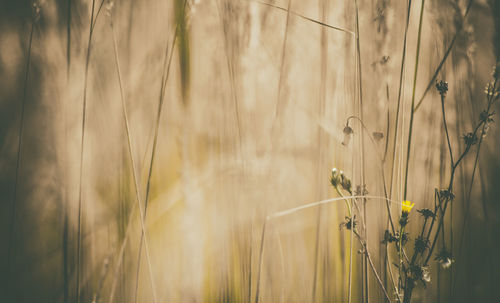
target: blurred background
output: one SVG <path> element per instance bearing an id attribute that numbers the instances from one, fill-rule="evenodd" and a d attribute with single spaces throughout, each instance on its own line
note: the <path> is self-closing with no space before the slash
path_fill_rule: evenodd
<path id="1" fill-rule="evenodd" d="M 347 214 L 344 202 L 336 201 L 275 216 L 278 212 L 338 196 L 328 180 L 334 166 L 352 179 L 353 188 L 365 189 L 373 196 L 403 200 L 408 133 L 414 82 L 416 103 L 420 104 L 414 115 L 407 198 L 419 209 L 434 206 L 434 189 L 447 187 L 450 170 L 439 95 L 433 86 L 436 79 L 449 82 L 446 110 L 451 143 L 457 154 L 465 149 L 461 136 L 473 129 L 486 105 L 484 90 L 500 52 L 500 1 L 440 0 L 424 1 L 420 51 L 417 47 L 421 1 L 369 0 L 347 1 L 319 0 L 180 0 L 164 1 L 40 0 L 2 0 L 0 6 L 0 296 L 1 302 L 258 302 L 347 302 L 349 282 L 349 233 L 339 227 Z M 481 146 L 478 164 L 474 169 L 476 148 L 466 157 L 455 178 L 453 202 L 438 246 L 446 244 L 456 258 L 450 269 L 443 269 L 431 261 L 431 282 L 414 290 L 413 302 L 496 302 L 499 276 L 500 189 L 500 132 L 494 123 Z M 386 205 L 383 199 L 370 199 L 363 205 L 368 250 L 391 298 L 396 298 L 388 277 L 385 246 L 381 243 L 388 220 Z M 352 272 L 352 302 L 387 302 L 356 242 Z M 423 220 L 413 212 L 408 229 L 416 233 Z M 349 125 L 355 133 L 346 137 L 343 131 L 350 116 Z M 391 203 L 394 216 L 400 211 L 399 203 Z"/>

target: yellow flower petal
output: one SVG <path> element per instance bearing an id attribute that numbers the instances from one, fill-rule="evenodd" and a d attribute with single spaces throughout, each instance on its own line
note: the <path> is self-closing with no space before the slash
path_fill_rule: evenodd
<path id="1" fill-rule="evenodd" d="M 402 212 L 404 212 L 409 213 L 413 207 L 414 205 L 415 204 L 410 201 L 403 201 L 402 204 Z"/>

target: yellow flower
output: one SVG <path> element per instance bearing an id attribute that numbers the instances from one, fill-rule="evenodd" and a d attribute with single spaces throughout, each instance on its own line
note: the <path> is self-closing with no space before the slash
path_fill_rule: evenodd
<path id="1" fill-rule="evenodd" d="M 414 205 L 415 204 L 410 201 L 403 201 L 402 204 L 402 212 L 409 214 L 408 213 L 410 212 Z"/>

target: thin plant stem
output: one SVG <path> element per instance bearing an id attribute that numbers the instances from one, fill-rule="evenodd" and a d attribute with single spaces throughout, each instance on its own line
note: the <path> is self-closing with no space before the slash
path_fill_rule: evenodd
<path id="1" fill-rule="evenodd" d="M 471 177 L 471 181 L 470 181 L 466 199 L 467 204 L 464 221 L 462 227 L 462 229 L 460 239 L 459 250 L 458 250 L 460 253 L 462 246 L 465 232 L 466 224 L 468 223 L 468 219 L 470 216 L 470 200 L 474 181 L 478 165 L 479 160 L 479 156 L 482 143 L 482 139 L 483 137 L 481 136 L 476 153 Z M 485 129 L 485 125 L 483 125 L 482 133 L 484 133 Z"/>
<path id="2" fill-rule="evenodd" d="M 246 0 L 244 1 L 250 2 L 254 2 L 277 9 L 298 17 L 307 21 L 335 30 L 354 35 L 354 32 L 351 31 L 347 29 L 331 25 L 324 22 L 313 19 L 296 12 L 286 8 L 281 7 L 277 5 L 271 3 L 267 3 L 262 1 L 256 0 Z"/>
<path id="3" fill-rule="evenodd" d="M 481 133 L 480 135 L 474 163 L 473 173 L 472 175 L 468 193 L 468 199 L 470 199 L 470 195 L 472 190 L 472 187 L 477 166 L 479 157 L 479 153 L 480 149 L 483 139 L 486 126 L 486 121 L 481 121 L 475 128 L 473 134 L 475 137 L 481 127 Z M 452 173 L 450 183 L 448 187 L 448 190 L 450 193 L 453 185 L 453 179 L 457 167 L 460 162 L 468 152 L 470 149 L 470 145 L 467 145 L 465 150 L 454 165 L 452 167 Z M 441 218 L 439 225 L 430 250 L 425 262 L 426 265 L 430 258 L 435 245 L 441 227 L 442 227 L 444 218 Z M 492 100 L 488 100 L 488 106 L 486 112 L 489 112 L 493 103 Z M 447 199 L 444 206 L 443 210 L 443 214 L 445 214 L 448 203 L 451 199 Z M 463 231 L 465 230 L 465 227 L 467 215 L 464 220 Z M 496 82 L 495 80 L 494 88 L 496 88 Z"/>
<path id="4" fill-rule="evenodd" d="M 321 27 L 320 50 L 321 65 L 320 76 L 320 93 L 319 100 L 318 113 L 320 120 L 324 112 L 326 97 L 326 77 L 328 60 L 328 56 L 327 52 L 328 46 L 326 34 L 326 27 Z M 319 245 L 320 241 L 320 232 L 322 213 L 322 207 L 320 206 L 317 211 L 316 218 L 316 222 L 314 262 L 313 284 L 312 289 L 312 298 L 311 302 L 316 302 L 316 293 L 318 274 Z M 320 179 L 322 178 L 321 169 L 323 165 L 322 156 L 322 135 L 321 128 L 318 126 L 317 137 L 318 142 L 317 155 L 317 172 L 318 184 L 321 184 Z M 327 9 L 327 1 L 322 0 L 320 5 L 319 14 L 321 14 L 321 20 L 325 22 Z M 322 190 L 320 186 L 317 190 L 318 191 Z"/>
<path id="5" fill-rule="evenodd" d="M 387 82 L 386 87 L 386 91 L 387 105 L 388 103 L 387 110 L 387 121 L 385 135 L 385 145 L 384 152 L 382 160 L 382 164 L 383 162 L 385 165 L 387 154 L 388 154 L 389 142 L 390 122 L 390 113 L 389 106 L 390 102 L 389 93 L 389 85 Z"/>
<path id="6" fill-rule="evenodd" d="M 385 197 L 388 198 L 388 193 L 387 191 L 385 173 L 383 167 L 384 159 L 380 155 L 377 149 L 377 145 L 373 137 L 364 123 L 359 117 L 355 116 L 351 116 L 347 118 L 347 125 L 351 119 L 356 119 L 361 125 L 364 131 L 367 133 L 368 137 L 372 143 L 375 150 L 376 150 L 376 154 L 379 160 L 379 164 L 381 173 L 384 192 Z M 395 229 L 389 204 L 388 199 L 386 205 L 389 220 L 393 233 L 395 232 Z"/>
<path id="7" fill-rule="evenodd" d="M 480 125 L 482 126 L 477 149 L 476 152 L 473 169 L 465 203 L 466 201 L 466 209 L 464 221 L 462 225 L 462 229 L 461 231 L 458 252 L 461 253 L 465 235 L 465 231 L 468 220 L 470 216 L 470 200 L 475 176 L 479 162 L 479 156 L 483 140 L 487 125 L 485 124 L 488 122 L 483 120 L 474 130 L 475 135 Z M 486 113 L 489 113 L 493 104 L 497 97 L 493 95 L 487 97 L 487 104 L 488 102 Z M 497 88 L 498 79 L 495 79 L 492 89 L 494 93 Z M 457 279 L 454 279 L 452 287 L 454 291 Z M 458 274 L 458 270 L 457 268 L 456 274 Z"/>
<path id="8" fill-rule="evenodd" d="M 104 287 L 104 282 L 109 271 L 109 262 L 111 255 L 109 255 L 104 259 L 103 263 L 97 289 L 93 297 L 92 303 L 98 303 L 100 299 L 102 291 L 103 285 Z"/>
<path id="9" fill-rule="evenodd" d="M 250 230 L 250 241 L 249 264 L 248 283 L 248 287 L 247 302 L 251 303 L 252 289 L 252 272 L 253 274 L 252 267 L 253 247 L 253 222 L 254 224 L 253 215 L 252 218 Z"/>
<path id="10" fill-rule="evenodd" d="M 359 23 L 358 1 L 356 0 L 355 1 L 355 11 L 356 19 L 355 17 L 356 23 L 356 29 L 355 33 L 356 39 L 356 56 L 357 60 L 358 82 L 358 90 L 359 96 L 360 110 L 359 108 L 361 119 L 363 119 L 362 105 L 363 105 L 362 77 L 361 56 L 360 41 L 359 34 L 360 36 Z M 364 162 L 364 157 L 362 157 L 362 161 Z M 362 154 L 364 154 L 363 148 L 362 149 Z M 363 138 L 361 141 L 363 146 Z M 364 170 L 364 166 L 363 164 L 363 168 Z"/>
<path id="11" fill-rule="evenodd" d="M 133 154 L 132 147 L 132 141 L 130 132 L 130 128 L 127 113 L 126 103 L 121 74 L 121 70 L 118 56 L 118 52 L 115 32 L 114 31 L 113 20 L 111 16 L 110 23 L 112 34 L 113 45 L 115 62 L 118 76 L 121 100 L 122 110 L 123 117 L 125 125 L 127 141 L 128 152 L 131 163 L 134 182 L 134 186 L 137 203 L 140 214 L 140 221 L 142 233 L 144 234 L 145 240 L 145 244 L 146 256 L 152 292 L 153 298 L 153 302 L 156 302 L 156 291 L 152 269 L 149 245 L 147 239 L 147 232 L 145 224 L 141 199 L 140 188 L 138 177 L 136 171 L 136 166 Z"/>
<path id="12" fill-rule="evenodd" d="M 345 201 L 348 212 L 349 219 L 350 218 L 352 218 L 352 209 L 351 204 L 353 203 L 350 203 L 347 197 L 345 197 L 339 189 L 337 185 L 335 188 L 336 191 L 344 200 Z"/>
<path id="13" fill-rule="evenodd" d="M 396 205 L 400 204 L 400 202 L 386 198 L 382 196 L 364 195 L 358 196 L 346 196 L 328 199 L 315 202 L 303 205 L 286 210 L 274 213 L 268 217 L 271 219 L 288 215 L 302 210 L 321 205 L 326 204 L 333 203 L 331 202 L 345 201 L 346 199 L 361 198 L 380 200 L 387 201 Z"/>
<path id="14" fill-rule="evenodd" d="M 395 282 L 394 275 L 392 270 L 392 266 L 390 264 L 390 258 L 389 253 L 388 246 L 386 243 L 385 247 L 386 253 L 386 259 L 387 267 L 389 271 L 389 275 L 392 283 L 393 289 L 397 294 L 398 289 Z M 395 297 L 399 303 L 400 302 L 401 302 L 399 295 Z M 388 300 L 389 302 L 391 301 L 389 300 Z"/>
<path id="15" fill-rule="evenodd" d="M 67 70 L 67 77 L 69 80 L 70 73 L 71 53 L 71 9 L 72 5 L 71 0 L 67 0 L 67 24 L 66 37 L 67 41 L 66 50 Z"/>
<path id="16" fill-rule="evenodd" d="M 423 262 L 423 266 L 427 266 L 428 263 L 431 257 L 440 234 L 442 235 L 443 247 L 444 245 L 444 224 L 445 216 L 448 204 L 453 200 L 452 188 L 456 170 L 459 165 L 469 151 L 472 145 L 477 143 L 473 141 L 466 141 L 466 147 L 456 162 L 452 162 L 450 180 L 447 189 L 442 191 L 435 190 L 435 200 L 434 215 L 427 233 L 426 241 L 430 240 L 438 210 L 440 212 L 437 229 L 432 238 L 431 245 Z M 490 114 L 491 107 L 497 98 L 495 97 L 497 79 L 495 79 L 492 86 L 488 86 L 488 105 L 486 110 L 484 111 L 480 121 L 474 129 L 469 135 L 479 141 L 475 161 L 475 168 L 477 167 L 479 151 L 487 124 L 490 120 Z M 415 280 L 409 276 L 406 276 L 404 302 L 410 302 Z M 440 91 L 442 99 L 443 121 L 445 128 L 446 135 L 448 136 L 446 118 L 444 111 L 444 97 L 442 92 Z M 417 255 L 423 252 L 414 251 L 414 252 L 410 266 L 414 266 Z M 449 144 L 450 157 L 453 158 L 451 144 Z M 426 226 L 426 223 L 422 228 L 421 234 L 423 234 Z M 477 134 L 481 130 L 480 136 L 479 140 Z M 475 169 L 474 170 L 473 175 L 475 174 Z"/>
<path id="17" fill-rule="evenodd" d="M 447 199 L 444 207 L 442 210 L 442 214 L 441 219 L 440 219 L 438 224 L 438 228 L 434 237 L 434 239 L 428 253 L 427 257 L 424 262 L 424 266 L 426 266 L 427 265 L 429 261 L 433 251 L 439 235 L 440 231 L 440 230 L 443 226 L 444 218 L 444 213 L 445 213 L 450 200 L 448 199 Z M 431 231 L 431 229 L 428 230 Z"/>
<path id="18" fill-rule="evenodd" d="M 162 110 L 164 102 L 166 87 L 170 72 L 171 63 L 173 56 L 173 52 L 175 48 L 175 43 L 178 35 L 179 25 L 177 22 L 175 29 L 172 45 L 170 49 L 170 53 L 169 55 L 167 46 L 164 59 L 163 69 L 163 73 L 161 81 L 161 86 L 160 90 L 159 101 L 156 118 L 156 123 L 154 131 L 153 142 L 147 181 L 146 187 L 144 211 L 142 215 L 143 215 L 143 221 L 146 222 L 147 218 L 147 208 L 149 200 L 151 181 L 152 174 L 157 144 L 158 140 L 158 136 Z M 141 259 L 143 240 L 144 242 L 144 233 L 141 234 L 139 245 L 139 251 L 138 256 L 136 276 L 135 297 L 134 302 L 138 302 L 137 301 L 139 282 L 139 278 Z M 188 1 L 184 0 L 184 10 Z"/>
<path id="19" fill-rule="evenodd" d="M 264 222 L 262 230 L 260 246 L 259 261 L 257 276 L 256 294 L 255 303 L 259 303 L 260 285 L 262 267 L 264 247 L 265 233 L 267 227 L 268 221 L 277 218 L 289 215 L 309 208 L 340 201 L 349 199 L 358 198 L 372 199 L 389 201 L 394 204 L 398 204 L 400 203 L 381 196 L 362 195 L 360 196 L 345 196 L 329 199 L 319 201 L 307 204 L 286 210 L 274 213 L 266 217 L 266 219 Z M 348 206 L 348 211 L 350 208 Z M 374 270 L 374 268 L 371 269 Z"/>
<path id="20" fill-rule="evenodd" d="M 417 111 L 424 100 L 428 92 L 433 85 L 442 67 L 443 67 L 446 60 L 451 52 L 452 49 L 460 31 L 457 31 L 452 39 L 452 40 L 439 64 L 429 82 L 424 92 L 414 109 L 415 113 Z M 467 17 L 471 7 L 473 3 L 473 0 L 469 0 L 469 2 L 465 11 L 463 18 L 464 19 Z"/>
<path id="21" fill-rule="evenodd" d="M 349 303 L 351 302 L 352 294 L 352 274 L 353 254 L 353 245 L 354 225 L 354 219 L 355 218 L 351 217 L 351 228 L 350 237 L 349 248 L 350 252 L 349 267 L 349 274 L 348 293 L 348 301 Z"/>
<path id="22" fill-rule="evenodd" d="M 414 76 L 412 97 L 409 127 L 406 162 L 405 177 L 403 200 L 406 200 L 407 196 L 408 182 L 408 178 L 409 166 L 411 150 L 412 136 L 414 116 L 415 96 L 417 79 L 418 71 L 419 59 L 421 42 L 421 38 L 423 19 L 424 10 L 425 4 L 425 0 L 422 0 L 420 15 L 418 32 L 416 53 L 415 66 Z"/>
<path id="23" fill-rule="evenodd" d="M 82 208 L 83 166 L 84 152 L 86 115 L 87 103 L 87 90 L 88 72 L 90 59 L 91 49 L 92 36 L 94 23 L 94 16 L 95 0 L 92 0 L 91 15 L 89 30 L 89 35 L 85 65 L 84 80 L 83 97 L 82 120 L 81 132 L 80 161 L 79 186 L 78 211 L 77 236 L 77 259 L 76 282 L 76 290 L 75 295 L 77 303 L 80 301 L 80 285 L 81 255 L 81 242 L 82 234 L 81 236 L 82 222 Z"/>
<path id="24" fill-rule="evenodd" d="M 356 57 L 357 69 L 358 87 L 359 115 L 363 121 L 363 95 L 362 72 L 361 56 L 360 37 L 359 16 L 359 12 L 358 1 L 356 0 L 354 1 L 355 7 L 355 24 L 356 26 L 355 30 L 356 44 Z M 362 187 L 366 184 L 364 170 L 365 172 L 365 162 L 364 139 L 364 133 L 362 132 L 360 137 L 361 153 L 361 179 Z M 365 290 L 368 297 L 369 284 L 368 283 L 367 272 L 363 265 L 362 268 L 363 280 L 366 286 L 363 290 Z M 365 227 L 365 234 L 364 232 L 365 241 L 368 241 L 368 236 L 366 232 L 366 213 L 362 219 Z M 362 200 L 364 201 L 363 207 L 365 212 L 366 212 L 366 200 Z M 352 257 L 352 240 L 353 236 L 351 232 L 351 259 Z M 365 254 L 364 264 L 366 264 L 367 259 Z M 349 294 L 351 295 L 351 289 Z M 385 183 L 384 186 L 385 189 Z"/>
<path id="25" fill-rule="evenodd" d="M 33 35 L 36 22 L 35 16 L 33 16 L 30 30 L 27 55 L 22 102 L 21 107 L 21 112 L 18 137 L 16 164 L 14 183 L 11 216 L 11 227 L 9 239 L 7 263 L 8 269 L 6 272 L 7 292 L 12 291 L 10 286 L 11 280 L 8 276 L 11 272 L 13 264 L 15 239 L 16 229 L 15 230 L 16 223 L 17 199 L 19 179 L 22 151 L 22 147 L 25 119 L 25 112 L 29 78 L 29 74 L 31 63 L 31 58 Z"/>
<path id="26" fill-rule="evenodd" d="M 386 299 L 390 302 L 390 298 L 384 286 L 380 277 L 375 268 L 367 247 L 366 242 L 362 240 L 360 236 L 357 232 L 353 231 L 360 243 L 363 248 L 363 254 L 365 254 L 367 258 L 368 262 L 377 281 L 384 294 Z"/>
<path id="27" fill-rule="evenodd" d="M 312 290 L 312 298 L 311 302 L 315 302 L 316 300 L 316 288 L 317 282 L 318 268 L 319 250 L 319 246 L 320 234 L 322 206 L 320 206 L 317 211 L 316 220 L 315 240 L 314 263 L 313 283 Z"/>
<path id="28" fill-rule="evenodd" d="M 402 251 L 402 240 L 404 233 L 404 226 L 401 226 L 399 231 L 398 250 L 398 256 L 399 262 L 398 267 L 400 279 L 401 279 L 402 273 L 403 262 Z M 401 286 L 400 284 L 399 286 Z"/>
<path id="29" fill-rule="evenodd" d="M 227 27 L 224 22 L 219 2 L 221 0 L 217 0 L 216 3 L 221 26 L 224 38 L 225 52 L 226 61 L 230 80 L 231 95 L 233 100 L 235 113 L 236 123 L 238 134 L 238 145 L 240 152 L 240 156 L 243 152 L 242 145 L 242 135 L 240 118 L 240 114 L 238 96 L 236 89 L 234 66 L 229 53 L 229 40 L 228 36 Z"/>
<path id="30" fill-rule="evenodd" d="M 395 166 L 396 158 L 396 150 L 398 134 L 399 115 L 400 115 L 401 100 L 403 85 L 403 81 L 405 68 L 405 64 L 407 43 L 407 36 L 409 24 L 411 9 L 412 0 L 409 0 L 407 10 L 406 22 L 405 27 L 403 42 L 403 47 L 401 63 L 398 94 L 395 122 L 394 133 L 394 138 L 392 156 L 393 162 L 391 172 L 391 176 L 389 194 L 392 199 L 393 180 L 396 164 Z"/>
<path id="31" fill-rule="evenodd" d="M 453 154 L 451 145 L 449 135 L 446 118 L 444 102 L 445 97 L 444 94 L 441 94 L 441 99 L 442 111 L 443 121 L 445 132 L 446 137 L 449 151 L 451 164 L 451 168 L 454 165 Z"/>
<path id="32" fill-rule="evenodd" d="M 290 22 L 290 11 L 292 0 L 288 0 L 288 5 L 286 21 L 284 33 L 284 39 L 283 41 L 281 57 L 280 72 L 278 84 L 277 101 L 275 106 L 274 115 L 271 133 L 273 133 L 275 128 L 276 121 L 279 115 L 281 103 L 281 94 L 283 83 L 283 77 L 285 65 L 285 59 L 287 43 L 289 26 Z"/>
<path id="33" fill-rule="evenodd" d="M 255 303 L 259 303 L 260 291 L 260 283 L 261 275 L 263 260 L 264 246 L 265 234 L 267 223 L 270 218 L 271 217 L 267 217 L 264 222 L 261 235 L 260 249 L 259 254 L 259 259 L 257 275 L 257 281 L 256 290 Z"/>
<path id="34" fill-rule="evenodd" d="M 63 235 L 62 240 L 63 252 L 63 302 L 65 303 L 69 302 L 69 278 L 68 253 L 69 231 L 68 212 L 69 206 L 68 193 L 68 187 L 67 182 L 64 182 L 63 195 Z M 71 59 L 71 7 L 72 5 L 71 0 L 67 0 L 67 28 L 66 37 L 67 41 L 66 50 L 66 65 L 67 63 L 66 72 L 67 90 L 69 93 Z M 66 107 L 64 103 L 63 109 L 64 117 L 64 143 L 65 141 L 64 150 L 64 158 L 63 163 L 67 165 L 67 133 L 66 128 L 67 122 L 66 117 Z M 67 176 L 66 166 L 64 169 L 65 180 Z"/>
<path id="35" fill-rule="evenodd" d="M 393 234 L 395 233 L 395 229 L 394 226 L 390 209 L 388 195 L 386 187 L 385 175 L 383 167 L 384 160 L 382 158 L 379 154 L 377 149 L 376 153 L 379 159 L 380 166 L 382 177 L 382 181 L 384 185 L 384 192 L 386 199 L 386 206 L 388 214 L 389 222 L 392 229 Z M 349 124 L 349 120 L 351 119 L 355 119 L 359 121 L 364 131 L 366 132 L 374 147 L 376 149 L 377 146 L 372 136 L 371 136 L 369 131 L 363 122 L 359 117 L 355 116 L 351 116 L 347 118 L 347 125 Z M 391 274 L 391 279 L 393 279 L 392 274 L 392 270 L 391 265 L 389 262 L 388 264 Z M 405 254 L 404 250 L 403 248 L 402 252 L 403 256 Z M 364 226 L 366 226 L 366 223 L 364 223 Z"/>
<path id="36" fill-rule="evenodd" d="M 339 189 L 338 186 L 334 186 L 338 194 L 343 198 L 344 198 L 348 212 L 351 228 L 350 227 L 351 232 L 349 246 L 349 252 L 350 256 L 349 263 L 348 287 L 348 302 L 350 303 L 351 301 L 352 285 L 352 274 L 353 252 L 353 238 L 354 222 L 354 218 L 352 214 L 352 206 L 351 208 L 352 201 L 350 204 L 348 199 L 344 197 L 344 196 Z"/>
<path id="37" fill-rule="evenodd" d="M 127 227 L 125 232 L 125 236 L 120 246 L 120 248 L 118 254 L 118 258 L 116 264 L 114 273 L 114 277 L 110 293 L 109 301 L 107 301 L 111 303 L 114 302 L 114 296 L 118 279 L 120 269 L 123 262 L 123 258 L 125 250 L 126 245 L 128 242 L 129 236 L 131 232 L 132 228 L 132 219 L 135 214 L 136 210 L 135 208 L 129 216 L 127 222 L 128 220 Z"/>

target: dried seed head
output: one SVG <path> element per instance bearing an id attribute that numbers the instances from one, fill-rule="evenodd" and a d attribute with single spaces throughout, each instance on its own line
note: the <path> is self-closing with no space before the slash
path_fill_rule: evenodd
<path id="1" fill-rule="evenodd" d="M 435 260 L 445 269 L 449 268 L 454 261 L 452 254 L 444 248 L 443 247 L 436 255 Z"/>
<path id="2" fill-rule="evenodd" d="M 347 178 L 341 170 L 340 174 L 341 180 L 340 186 L 341 184 L 342 188 L 351 194 L 352 194 L 352 187 L 350 179 Z"/>
<path id="3" fill-rule="evenodd" d="M 497 97 L 499 93 L 498 89 L 497 89 L 495 84 L 496 80 L 487 84 L 484 90 L 484 92 L 487 96 L 491 98 L 495 98 Z"/>
<path id="4" fill-rule="evenodd" d="M 497 80 L 500 79 L 500 60 L 499 63 L 498 61 L 494 67 L 493 66 L 492 77 Z"/>
<path id="5" fill-rule="evenodd" d="M 481 122 L 487 124 L 495 121 L 494 120 L 492 117 L 493 117 L 495 113 L 493 112 L 491 112 L 491 113 L 485 110 L 481 112 L 479 116 Z"/>
<path id="6" fill-rule="evenodd" d="M 345 227 L 346 229 L 351 230 L 352 227 L 356 228 L 357 224 L 357 222 L 354 215 L 353 218 L 351 218 L 346 216 L 344 221 L 339 225 L 340 230 L 341 229 Z"/>
<path id="7" fill-rule="evenodd" d="M 417 210 L 417 212 L 418 212 L 426 219 L 435 217 L 435 215 L 433 211 L 427 208 L 425 208 L 423 209 Z"/>
<path id="8" fill-rule="evenodd" d="M 32 3 L 32 14 L 34 22 L 36 22 L 39 20 L 41 12 L 41 6 L 43 5 L 43 1 L 41 0 L 34 0 Z"/>
<path id="9" fill-rule="evenodd" d="M 398 241 L 397 237 L 392 234 L 389 230 L 385 230 L 384 235 L 384 237 L 381 243 L 385 243 L 384 244 L 395 242 Z"/>
<path id="10" fill-rule="evenodd" d="M 344 138 L 342 142 L 342 145 L 347 146 L 349 143 L 353 133 L 354 133 L 353 129 L 347 124 L 344 128 L 343 130 Z"/>
<path id="11" fill-rule="evenodd" d="M 445 97 L 448 90 L 448 83 L 444 81 L 438 81 L 440 82 L 436 82 L 436 87 L 441 96 Z"/>
<path id="12" fill-rule="evenodd" d="M 463 139 L 466 146 L 469 147 L 474 145 L 478 143 L 478 138 L 476 134 L 470 132 L 464 135 L 463 134 Z"/>
<path id="13" fill-rule="evenodd" d="M 450 190 L 446 189 L 441 189 L 439 192 L 439 197 L 444 200 L 454 201 L 455 196 Z"/>
<path id="14" fill-rule="evenodd" d="M 430 275 L 428 267 L 426 266 L 425 266 L 414 265 L 410 267 L 410 274 L 413 281 L 420 281 L 424 283 L 424 284 L 430 282 Z"/>
<path id="15" fill-rule="evenodd" d="M 333 168 L 332 171 L 330 181 L 333 187 L 337 187 L 341 184 L 341 180 L 339 171 L 335 168 Z"/>
<path id="16" fill-rule="evenodd" d="M 430 245 L 430 241 L 422 236 L 418 236 L 415 240 L 415 246 L 414 248 L 416 253 L 422 254 L 426 250 L 428 249 Z"/>

